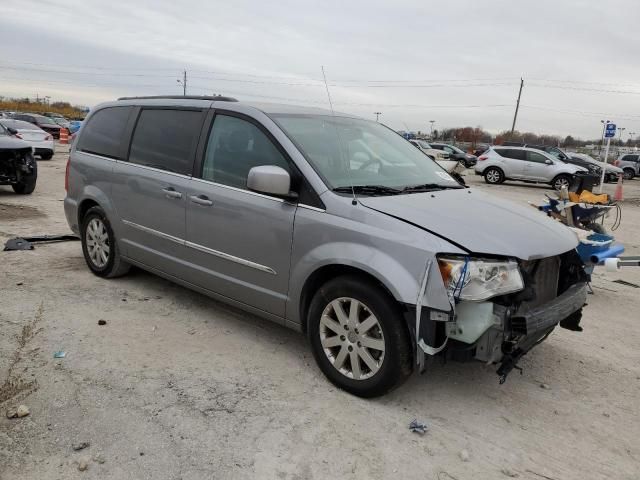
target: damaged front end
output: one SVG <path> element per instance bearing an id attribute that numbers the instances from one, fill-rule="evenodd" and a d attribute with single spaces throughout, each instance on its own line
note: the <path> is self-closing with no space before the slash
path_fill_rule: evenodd
<path id="1" fill-rule="evenodd" d="M 4 148 L 0 143 L 0 185 L 19 185 L 36 175 L 37 169 L 36 163 L 32 153 L 32 147 L 15 148 L 11 147 Z"/>
<path id="2" fill-rule="evenodd" d="M 499 364 L 497 371 L 502 384 L 524 355 L 548 336 L 557 325 L 573 331 L 580 331 L 581 312 L 587 297 L 587 277 L 581 260 L 574 249 L 558 256 L 526 261 L 464 257 L 440 257 L 427 265 L 417 306 L 415 328 L 417 344 L 417 357 L 420 368 L 424 368 L 426 356 L 439 355 L 447 359 L 467 361 L 475 359 L 490 364 Z M 422 305 L 422 298 L 432 299 L 434 294 L 442 294 L 438 284 L 442 285 L 448 303 Z"/>

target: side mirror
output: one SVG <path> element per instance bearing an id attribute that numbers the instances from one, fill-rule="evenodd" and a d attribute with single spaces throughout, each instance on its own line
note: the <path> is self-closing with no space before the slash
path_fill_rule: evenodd
<path id="1" fill-rule="evenodd" d="M 7 131 L 12 135 L 17 135 L 18 133 L 19 132 L 15 129 L 11 127 L 7 127 Z"/>
<path id="2" fill-rule="evenodd" d="M 546 159 L 545 162 L 545 164 L 550 165 L 554 164 L 552 163 L 554 162 L 549 159 Z"/>
<path id="3" fill-rule="evenodd" d="M 290 197 L 290 189 L 291 179 L 289 173 L 282 168 L 274 165 L 265 165 L 251 168 L 248 174 L 247 183 L 248 189 L 256 192 L 278 196 Z"/>

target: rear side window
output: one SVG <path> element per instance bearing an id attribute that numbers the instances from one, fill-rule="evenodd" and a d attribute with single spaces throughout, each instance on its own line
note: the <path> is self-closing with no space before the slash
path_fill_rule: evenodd
<path id="1" fill-rule="evenodd" d="M 626 155 L 622 157 L 622 160 L 627 161 L 637 161 L 638 159 L 638 155 Z"/>
<path id="2" fill-rule="evenodd" d="M 129 158 L 129 162 L 185 175 L 191 175 L 193 166 L 193 155 L 200 132 L 203 116 L 202 111 L 169 109 L 143 109 L 140 114 L 132 138 Z"/>
<path id="3" fill-rule="evenodd" d="M 131 107 L 108 107 L 94 113 L 84 127 L 77 148 L 82 151 L 116 159 L 121 159 L 123 150 L 122 143 Z"/>
<path id="4" fill-rule="evenodd" d="M 510 149 L 495 149 L 496 152 L 503 157 L 518 160 L 526 160 L 526 150 Z"/>

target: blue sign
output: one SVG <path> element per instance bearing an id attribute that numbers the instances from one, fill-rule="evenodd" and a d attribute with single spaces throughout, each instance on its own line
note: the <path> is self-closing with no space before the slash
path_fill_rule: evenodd
<path id="1" fill-rule="evenodd" d="M 607 125 L 606 123 L 605 138 L 610 138 L 615 136 L 616 130 L 616 125 L 612 123 L 608 123 Z"/>

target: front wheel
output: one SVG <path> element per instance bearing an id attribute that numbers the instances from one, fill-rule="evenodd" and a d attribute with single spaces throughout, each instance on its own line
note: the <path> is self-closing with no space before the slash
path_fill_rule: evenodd
<path id="1" fill-rule="evenodd" d="M 564 186 L 568 189 L 570 185 L 572 180 L 570 176 L 566 175 L 559 175 L 552 180 L 552 185 L 555 190 L 560 191 Z"/>
<path id="2" fill-rule="evenodd" d="M 412 372 L 412 351 L 409 335 L 402 315 L 396 303 L 384 290 L 374 283 L 358 276 L 343 276 L 331 280 L 319 289 L 312 300 L 308 314 L 308 333 L 313 354 L 320 368 L 329 380 L 338 387 L 358 396 L 368 398 L 382 395 L 403 383 Z"/>
<path id="3" fill-rule="evenodd" d="M 635 171 L 631 168 L 625 168 L 623 171 L 623 175 L 624 179 L 629 180 L 633 179 L 635 176 Z"/>

